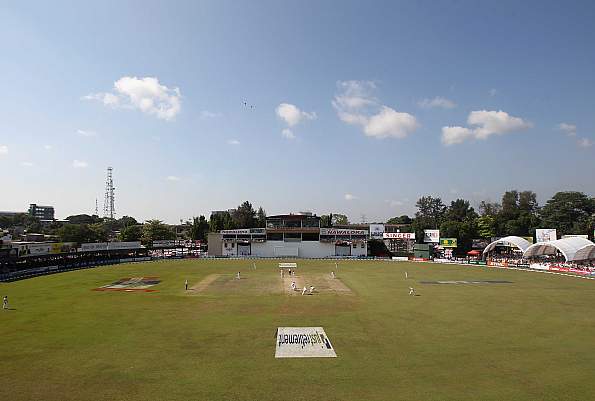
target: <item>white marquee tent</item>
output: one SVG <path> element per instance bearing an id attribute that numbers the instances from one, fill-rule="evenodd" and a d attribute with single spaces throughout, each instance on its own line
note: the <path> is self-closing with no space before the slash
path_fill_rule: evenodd
<path id="1" fill-rule="evenodd" d="M 591 260 L 595 259 L 595 244 L 589 244 L 584 246 L 577 251 L 575 255 L 575 260 Z"/>
<path id="2" fill-rule="evenodd" d="M 579 249 L 587 247 L 589 245 L 595 245 L 590 241 L 584 238 L 578 237 L 570 237 L 551 241 L 543 242 L 539 242 L 528 247 L 523 253 L 523 257 L 526 258 L 536 257 L 546 255 L 555 255 L 557 251 L 558 251 L 564 255 L 566 261 L 585 260 L 583 259 L 577 259 L 577 252 L 578 254 Z M 582 253 L 578 255 L 578 257 L 581 257 Z"/>
<path id="3" fill-rule="evenodd" d="M 491 243 L 484 249 L 483 254 L 484 256 L 498 245 L 507 245 L 511 244 L 519 249 L 524 252 L 531 244 L 525 239 L 521 237 L 515 236 L 508 236 L 499 239 Z"/>

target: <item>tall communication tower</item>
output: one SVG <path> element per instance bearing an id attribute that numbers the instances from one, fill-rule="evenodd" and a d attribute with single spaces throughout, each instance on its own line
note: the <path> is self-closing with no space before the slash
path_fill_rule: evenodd
<path id="1" fill-rule="evenodd" d="M 107 170 L 106 186 L 105 191 L 104 207 L 103 212 L 103 217 L 113 219 L 115 215 L 114 200 L 114 190 L 112 172 L 113 171 L 112 167 L 108 167 Z"/>

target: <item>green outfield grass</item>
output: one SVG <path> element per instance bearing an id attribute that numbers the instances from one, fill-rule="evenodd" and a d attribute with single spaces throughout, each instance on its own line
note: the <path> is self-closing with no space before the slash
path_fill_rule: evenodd
<path id="1" fill-rule="evenodd" d="M 0 312 L 0 400 L 12 401 L 25 400 L 218 400 L 355 400 L 595 400 L 595 281 L 553 275 L 478 267 L 392 262 L 340 262 L 338 277 L 350 291 L 333 291 L 324 283 L 335 263 L 330 261 L 298 261 L 300 274 L 321 290 L 313 296 L 296 296 L 285 294 L 275 261 L 257 261 L 257 270 L 251 270 L 252 261 L 214 261 L 186 260 L 122 265 L 77 271 L 0 284 L 0 295 L 8 295 L 13 310 Z M 338 353 L 338 358 L 275 359 L 275 331 L 278 326 L 323 326 Z M 161 283 L 153 287 L 157 292 L 99 292 L 91 289 L 131 276 L 159 276 Z M 419 284 L 425 280 L 508 280 L 510 284 Z M 184 279 L 192 286 L 211 276 L 211 283 L 199 291 L 184 291 Z M 408 287 L 412 285 L 420 296 L 408 297 Z M 243 278 L 239 282 L 232 279 L 239 269 Z"/>

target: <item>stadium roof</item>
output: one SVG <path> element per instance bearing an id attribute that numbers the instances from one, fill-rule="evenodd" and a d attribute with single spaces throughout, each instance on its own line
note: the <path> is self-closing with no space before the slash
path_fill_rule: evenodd
<path id="1" fill-rule="evenodd" d="M 588 260 L 595 259 L 595 244 L 587 244 L 578 250 L 575 255 L 575 260 Z"/>
<path id="2" fill-rule="evenodd" d="M 540 242 L 532 245 L 524 251 L 523 257 L 527 258 L 545 255 L 555 255 L 557 250 L 558 251 L 563 254 L 567 262 L 577 260 L 577 253 L 580 249 L 590 245 L 594 245 L 592 242 L 584 238 L 578 237 L 570 237 L 552 241 Z"/>
<path id="3" fill-rule="evenodd" d="M 511 244 L 515 246 L 524 252 L 531 244 L 525 239 L 521 237 L 515 236 L 507 236 L 492 242 L 484 249 L 483 253 L 484 255 L 488 252 L 492 250 L 499 244 Z"/>

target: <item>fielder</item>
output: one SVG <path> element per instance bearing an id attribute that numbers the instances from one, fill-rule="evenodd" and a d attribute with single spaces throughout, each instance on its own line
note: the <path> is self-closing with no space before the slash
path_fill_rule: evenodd
<path id="1" fill-rule="evenodd" d="M 238 281 L 239 279 L 240 281 L 240 272 L 238 272 L 236 277 Z"/>
<path id="2" fill-rule="evenodd" d="M 313 292 L 315 288 L 314 286 L 310 286 L 309 290 L 309 294 L 313 294 Z"/>
<path id="3" fill-rule="evenodd" d="M 304 286 L 302 291 L 302 295 L 306 295 L 305 294 L 307 290 L 307 288 L 308 287 Z"/>
<path id="4" fill-rule="evenodd" d="M 185 289 L 187 292 L 188 288 L 188 281 L 186 278 L 185 283 Z"/>
<path id="5" fill-rule="evenodd" d="M 8 308 L 8 297 L 5 295 L 3 298 L 3 309 L 7 310 Z"/>
<path id="6" fill-rule="evenodd" d="M 411 295 L 415 296 L 415 291 L 413 287 L 409 287 L 409 295 Z"/>
<path id="7" fill-rule="evenodd" d="M 296 288 L 296 284 L 295 281 L 292 281 L 291 286 L 291 290 L 294 291 L 295 291 L 297 287 Z"/>
<path id="8" fill-rule="evenodd" d="M 334 279 L 336 278 L 335 272 L 333 271 L 331 271 L 331 278 Z"/>

